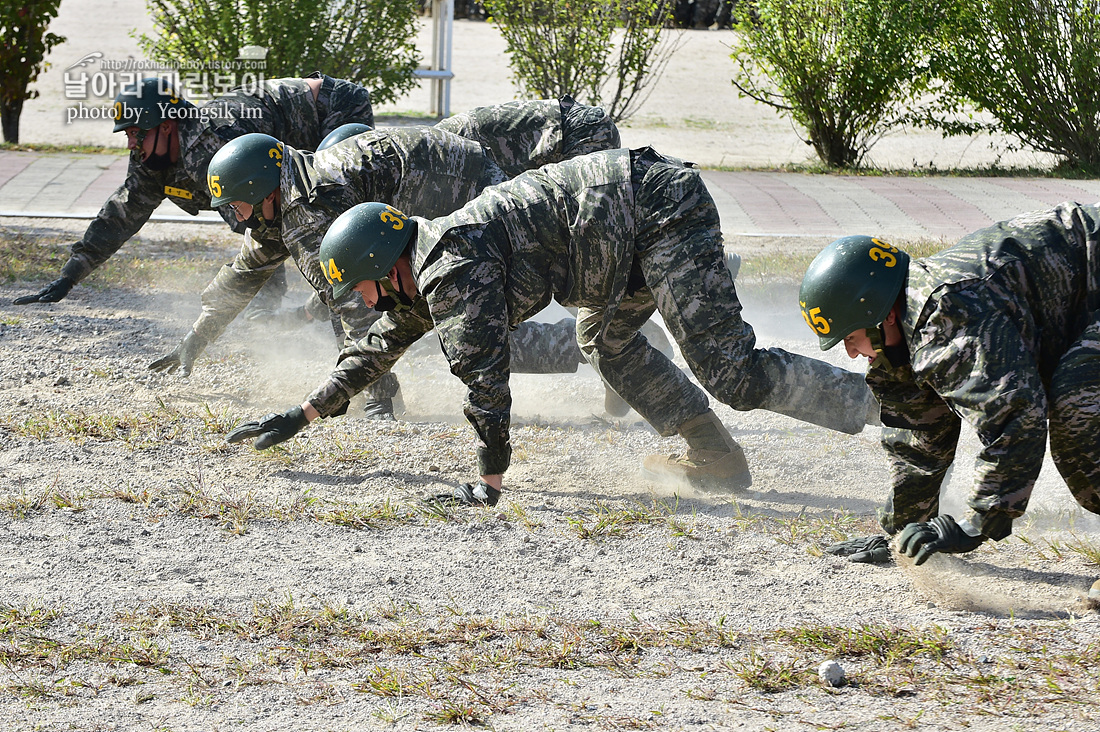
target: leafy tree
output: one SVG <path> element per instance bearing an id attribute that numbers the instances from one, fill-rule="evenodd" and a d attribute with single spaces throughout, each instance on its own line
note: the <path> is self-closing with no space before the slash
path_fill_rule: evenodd
<path id="1" fill-rule="evenodd" d="M 24 0 L 20 2 L 0 0 L 0 37 L 3 41 L 0 47 L 0 124 L 5 142 L 19 143 L 19 123 L 24 102 L 38 96 L 38 90 L 27 90 L 46 67 L 45 57 L 53 47 L 65 41 L 63 37 L 46 31 L 50 22 L 57 14 L 61 0 Z"/>
<path id="2" fill-rule="evenodd" d="M 420 61 L 415 45 L 417 0 L 146 0 L 158 33 L 154 36 L 143 34 L 138 37 L 140 47 L 151 59 L 166 65 L 183 62 L 214 68 L 216 64 L 237 58 L 240 48 L 252 45 L 268 48 L 264 73 L 267 78 L 303 76 L 315 70 L 362 84 L 370 89 L 373 103 L 382 104 L 393 101 L 416 84 L 413 73 Z"/>
<path id="3" fill-rule="evenodd" d="M 929 116 L 930 122 L 948 134 L 972 134 L 976 132 L 1007 133 L 1025 146 L 1063 158 L 1069 165 L 1091 171 L 1100 171 L 1100 21 L 1100 1 L 1087 0 L 956 0 L 944 14 L 943 33 L 932 55 L 932 69 L 941 80 L 941 102 Z M 976 120 L 968 113 L 973 108 L 992 115 L 993 121 Z"/>
<path id="4" fill-rule="evenodd" d="M 492 21 L 497 24 L 506 42 L 515 81 L 521 95 L 531 98 L 557 98 L 568 93 L 586 104 L 603 105 L 613 120 L 620 121 L 635 113 L 648 95 L 644 91 L 660 74 L 678 45 L 679 33 L 671 43 L 659 44 L 671 17 L 672 0 L 484 0 Z M 616 30 L 622 37 L 615 43 Z"/>
<path id="5" fill-rule="evenodd" d="M 913 120 L 922 95 L 929 87 L 926 53 L 930 37 L 930 17 L 934 3 L 917 0 L 754 0 L 738 4 L 741 11 L 731 57 L 735 65 L 733 84 L 740 94 L 781 111 L 805 131 L 806 140 L 825 164 L 831 167 L 858 167 L 871 147 L 889 130 Z"/>

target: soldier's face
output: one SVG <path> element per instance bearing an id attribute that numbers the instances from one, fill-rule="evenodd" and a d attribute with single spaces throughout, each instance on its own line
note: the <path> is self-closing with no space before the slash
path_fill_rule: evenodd
<path id="1" fill-rule="evenodd" d="M 170 139 L 162 124 L 147 133 L 144 138 L 140 143 L 141 157 L 143 161 L 147 160 L 154 154 L 164 155 L 168 153 Z"/>
<path id="2" fill-rule="evenodd" d="M 357 284 L 352 290 L 361 294 L 364 304 L 369 308 L 373 308 L 378 302 L 380 295 L 380 290 L 376 281 L 364 280 Z"/>
<path id="3" fill-rule="evenodd" d="M 132 151 L 139 149 L 142 145 L 147 135 L 147 132 L 135 126 L 124 129 L 127 139 L 127 148 Z"/>
<path id="4" fill-rule="evenodd" d="M 864 328 L 851 333 L 843 339 L 843 343 L 850 358 L 854 359 L 860 356 L 866 356 L 869 361 L 873 361 L 877 355 Z"/>
<path id="5" fill-rule="evenodd" d="M 234 201 L 229 204 L 237 220 L 242 222 L 251 218 L 253 211 L 253 205 L 240 201 Z"/>

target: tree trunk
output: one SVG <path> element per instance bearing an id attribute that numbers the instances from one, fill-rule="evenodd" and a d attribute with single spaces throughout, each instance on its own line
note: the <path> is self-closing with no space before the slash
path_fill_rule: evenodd
<path id="1" fill-rule="evenodd" d="M 0 126 L 2 126 L 2 133 L 5 142 L 13 144 L 18 144 L 19 140 L 19 123 L 24 100 L 21 99 L 13 102 L 6 101 L 0 102 Z"/>

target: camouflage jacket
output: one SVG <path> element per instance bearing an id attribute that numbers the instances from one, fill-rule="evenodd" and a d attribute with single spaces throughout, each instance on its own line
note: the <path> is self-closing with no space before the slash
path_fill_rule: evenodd
<path id="1" fill-rule="evenodd" d="M 299 149 L 311 150 L 335 127 L 348 122 L 373 123 L 368 90 L 349 82 L 323 77 L 322 87 L 316 103 L 305 79 L 269 79 L 255 89 L 237 89 L 204 105 L 189 109 L 191 114 L 177 118 L 180 158 L 165 171 L 154 172 L 142 164 L 139 151 L 131 152 L 126 180 L 108 199 L 81 239 L 72 246 L 72 255 L 62 269 L 62 275 L 78 282 L 110 258 L 127 240 L 137 233 L 164 199 L 169 198 L 190 215 L 211 209 L 206 173 L 211 157 L 228 141 L 244 134 L 258 132 L 269 134 Z M 226 205 L 219 212 L 235 231 L 244 231 Z"/>
<path id="2" fill-rule="evenodd" d="M 625 295 L 634 254 L 635 229 L 630 151 L 620 149 L 593 154 L 540 168 L 489 189 L 452 215 L 432 220 L 417 218 L 418 236 L 412 264 L 418 287 L 427 297 L 417 297 L 412 313 L 386 313 L 371 331 L 382 351 L 402 342 L 429 318 L 433 321 L 452 370 L 469 388 L 463 411 L 477 434 L 478 469 L 481 475 L 503 473 L 510 463 L 509 330 L 539 311 L 555 298 L 562 304 L 606 308 L 606 321 L 614 315 L 615 306 Z M 349 389 L 370 383 L 380 372 L 373 353 L 346 354 L 335 375 Z"/>
<path id="3" fill-rule="evenodd" d="M 911 362 L 892 368 L 875 361 L 866 379 L 882 405 L 883 443 L 890 460 L 895 501 L 934 501 L 954 457 L 962 418 L 974 427 L 982 446 L 976 461 L 974 489 L 968 503 L 975 513 L 967 518 L 989 538 L 999 539 L 1011 533 L 1010 520 L 1023 514 L 1040 469 L 1046 445 L 1047 386 L 1061 356 L 1082 332 L 1088 313 L 1100 307 L 1100 209 L 1067 203 L 1051 210 L 1027 214 L 975 232 L 935 256 L 910 262 L 901 326 Z M 903 527 L 883 525 L 893 533 Z"/>
<path id="4" fill-rule="evenodd" d="M 503 180 L 503 175 L 477 143 L 427 126 L 371 131 L 351 138 L 313 155 L 286 146 L 280 184 L 280 213 L 271 235 L 247 239 L 233 263 L 224 267 L 202 294 L 203 311 L 194 326 L 195 332 L 213 341 L 255 295 L 278 265 L 290 257 L 325 303 L 339 312 L 352 339 L 364 338 L 371 318 L 356 293 L 332 303 L 331 290 L 319 267 L 318 254 L 324 233 L 340 214 L 361 202 L 380 201 L 405 210 L 424 211 L 437 216 L 454 211 L 476 195 L 485 185 Z M 341 396 L 323 415 L 330 414 L 349 397 Z"/>
<path id="5" fill-rule="evenodd" d="M 620 147 L 619 130 L 603 109 L 579 104 L 568 95 L 559 100 L 519 101 L 477 108 L 448 118 L 438 123 L 435 127 L 479 142 L 509 178 L 550 163 L 556 163 L 579 155 Z"/>

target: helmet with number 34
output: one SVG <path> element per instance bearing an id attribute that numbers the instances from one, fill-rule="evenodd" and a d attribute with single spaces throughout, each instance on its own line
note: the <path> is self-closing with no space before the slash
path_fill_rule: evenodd
<path id="1" fill-rule="evenodd" d="M 383 203 L 371 202 L 354 205 L 335 220 L 323 237 L 319 254 L 322 271 L 333 289 L 333 295 L 337 300 L 362 281 L 378 281 L 386 279 L 416 232 L 415 222 L 393 206 Z"/>
<path id="2" fill-rule="evenodd" d="M 260 133 L 249 133 L 231 140 L 217 151 L 209 163 L 207 181 L 211 196 L 211 205 L 215 207 L 236 201 L 240 201 L 255 206 L 279 187 L 285 145 L 272 136 Z"/>
<path id="3" fill-rule="evenodd" d="M 853 331 L 876 327 L 884 322 L 906 281 L 910 257 L 898 248 L 878 239 L 866 236 L 847 236 L 834 241 L 815 257 L 804 275 L 799 294 L 800 307 L 805 320 L 818 336 L 821 350 L 829 350 Z"/>

